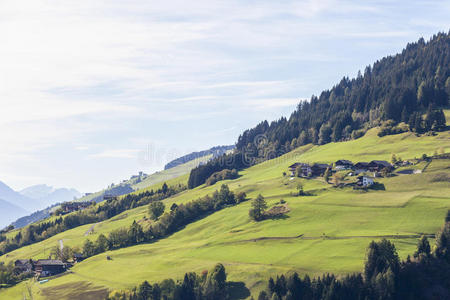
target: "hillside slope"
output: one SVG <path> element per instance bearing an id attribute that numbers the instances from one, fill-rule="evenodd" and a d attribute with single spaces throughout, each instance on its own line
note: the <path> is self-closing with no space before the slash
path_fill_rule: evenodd
<path id="1" fill-rule="evenodd" d="M 244 131 L 238 138 L 235 152 L 226 159 L 233 162 L 229 169 L 241 169 L 281 155 L 303 145 L 310 143 L 323 145 L 328 143 L 358 138 L 370 128 L 382 125 L 382 135 L 410 131 L 420 133 L 446 130 L 445 117 L 442 109 L 447 108 L 450 101 L 450 33 L 439 33 L 426 42 L 422 39 L 414 43 L 408 44 L 402 52 L 395 55 L 385 57 L 366 67 L 363 73 L 352 79 L 345 77 L 333 87 L 323 91 L 317 96 L 312 96 L 309 101 L 301 101 L 289 118 L 283 117 L 273 122 L 263 121 L 253 128 Z M 191 171 L 188 184 L 190 188 L 203 184 L 214 173 L 224 169 L 220 158 L 212 161 Z"/>
<path id="2" fill-rule="evenodd" d="M 43 184 L 39 184 L 22 189 L 19 193 L 31 199 L 38 201 L 42 207 L 46 207 L 56 203 L 61 202 L 70 201 L 81 196 L 81 193 L 75 189 L 71 188 L 56 188 Z"/>
<path id="3" fill-rule="evenodd" d="M 337 189 L 319 179 L 307 180 L 282 176 L 289 165 L 295 162 L 333 162 L 339 159 L 349 159 L 355 162 L 376 159 L 389 160 L 393 152 L 405 159 L 430 155 L 442 148 L 448 152 L 450 148 L 450 131 L 440 133 L 436 136 L 424 136 L 418 137 L 411 133 L 382 137 L 377 137 L 377 129 L 372 129 L 362 138 L 353 141 L 333 143 L 321 146 L 306 145 L 276 159 L 270 160 L 242 171 L 239 179 L 225 181 L 233 191 L 245 191 L 251 199 L 262 193 L 271 207 L 284 198 L 291 211 L 283 218 L 254 222 L 248 219 L 249 202 L 225 209 L 190 224 L 180 231 L 160 241 L 107 252 L 90 258 L 78 264 L 66 275 L 52 279 L 42 286 L 32 281 L 27 283 L 36 299 L 69 299 L 81 285 L 93 295 L 106 289 L 129 288 L 145 280 L 159 281 L 165 278 L 179 278 L 187 271 L 202 271 L 221 261 L 226 267 L 231 281 L 243 281 L 253 294 L 262 288 L 262 282 L 269 276 L 292 270 L 312 275 L 327 272 L 342 274 L 361 270 L 367 245 L 371 240 L 386 237 L 393 239 L 402 259 L 413 252 L 421 233 L 434 234 L 441 225 L 446 212 L 450 207 L 450 183 L 439 174 L 449 174 L 450 161 L 435 159 L 422 174 L 404 175 L 378 179 L 386 189 L 362 193 L 349 188 Z M 146 206 L 127 211 L 111 219 L 97 224 L 93 232 L 86 236 L 90 224 L 64 232 L 42 242 L 13 251 L 0 259 L 7 262 L 20 258 L 42 258 L 48 256 L 50 248 L 58 244 L 59 239 L 69 246 L 81 246 L 86 239 L 95 240 L 98 235 L 122 227 L 127 227 L 135 220 L 145 224 L 143 217 L 148 214 Z M 218 188 L 217 184 L 209 187 L 202 186 L 184 192 L 164 201 L 167 208 L 173 203 L 180 204 L 211 193 Z M 12 295 L 21 295 L 26 288 L 25 283 L 0 292 L 0 298 Z M 302 197 L 293 196 L 299 181 L 312 196 Z M 425 164 L 420 163 L 410 168 L 422 170 Z M 107 254 L 113 260 L 106 260 Z"/>
<path id="4" fill-rule="evenodd" d="M 27 213 L 27 211 L 22 208 L 2 199 L 0 199 L 0 228 L 4 227 L 17 218 Z"/>
<path id="5" fill-rule="evenodd" d="M 234 149 L 234 145 L 229 145 L 231 146 L 217 146 L 210 149 L 191 153 L 183 156 L 171 161 L 165 165 L 164 170 L 170 169 L 177 166 L 188 162 L 202 158 L 202 157 L 212 155 L 211 158 L 214 158 L 222 155 L 233 149 Z"/>

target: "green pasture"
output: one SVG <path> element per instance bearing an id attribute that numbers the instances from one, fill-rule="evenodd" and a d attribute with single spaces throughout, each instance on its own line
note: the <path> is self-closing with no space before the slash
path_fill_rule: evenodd
<path id="1" fill-rule="evenodd" d="M 0 299 L 22 299 L 31 292 L 35 299 L 69 299 L 73 292 L 82 287 L 92 295 L 102 295 L 106 290 L 130 288 L 145 280 L 155 282 L 167 278 L 181 279 L 186 271 L 201 272 L 219 262 L 224 263 L 230 281 L 243 281 L 253 294 L 262 289 L 268 277 L 291 271 L 313 275 L 329 272 L 343 274 L 362 271 L 367 244 L 385 237 L 393 241 L 402 259 L 414 252 L 418 238 L 422 234 L 434 234 L 442 224 L 446 213 L 450 206 L 450 182 L 441 174 L 450 175 L 450 160 L 433 159 L 423 173 L 375 179 L 384 186 L 384 190 L 356 191 L 351 188 L 336 188 L 319 178 L 307 180 L 282 175 L 293 162 L 333 162 L 339 159 L 348 159 L 353 161 L 390 160 L 393 153 L 405 159 L 420 158 L 423 153 L 430 155 L 442 148 L 449 153 L 450 145 L 450 133 L 446 132 L 433 136 L 417 136 L 407 133 L 379 138 L 373 128 L 361 139 L 345 142 L 328 144 L 323 146 L 303 146 L 283 156 L 241 171 L 239 178 L 183 192 L 163 201 L 168 209 L 172 203 L 184 203 L 211 193 L 226 182 L 232 191 L 245 191 L 250 199 L 262 193 L 271 208 L 284 198 L 290 210 L 283 218 L 252 222 L 248 216 L 250 201 L 226 208 L 192 223 L 170 236 L 154 243 L 144 244 L 108 252 L 92 257 L 76 265 L 66 274 L 44 284 L 28 281 L 11 288 L 0 290 Z M 140 207 L 125 212 L 111 219 L 96 224 L 92 233 L 84 235 L 93 225 L 89 224 L 59 234 L 44 241 L 22 248 L 0 257 L 0 261 L 8 262 L 20 258 L 42 258 L 48 256 L 48 251 L 62 239 L 65 245 L 81 246 L 86 238 L 95 240 L 100 233 L 106 234 L 112 230 L 128 226 L 135 220 L 146 226 L 147 207 Z M 295 197 L 297 183 L 301 183 L 310 196 Z M 423 162 L 409 168 L 421 170 L 426 166 Z M 174 180 L 187 181 L 187 174 Z"/>

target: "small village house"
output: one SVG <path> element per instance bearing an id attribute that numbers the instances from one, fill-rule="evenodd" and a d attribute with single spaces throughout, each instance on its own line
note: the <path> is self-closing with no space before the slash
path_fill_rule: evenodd
<path id="1" fill-rule="evenodd" d="M 33 270 L 32 261 L 26 259 L 22 259 L 20 260 L 16 260 L 14 263 L 14 272 L 17 274 L 25 273 L 29 273 Z"/>
<path id="2" fill-rule="evenodd" d="M 358 179 L 357 184 L 358 186 L 367 187 L 368 187 L 374 184 L 374 180 L 370 177 L 366 176 L 360 176 L 356 179 Z"/>
<path id="3" fill-rule="evenodd" d="M 353 163 L 351 161 L 347 160 L 339 160 L 335 162 L 335 170 L 339 171 L 342 170 L 349 170 L 353 168 Z"/>
<path id="4" fill-rule="evenodd" d="M 82 210 L 94 204 L 94 202 L 89 201 L 85 201 L 83 202 L 65 202 L 61 204 L 61 208 L 64 215 L 65 214 L 80 210 Z"/>
<path id="5" fill-rule="evenodd" d="M 383 170 L 384 169 L 388 170 L 390 173 L 394 168 L 389 162 L 380 160 L 374 160 L 369 163 L 369 170 L 375 172 L 379 172 Z"/>
<path id="6" fill-rule="evenodd" d="M 314 176 L 323 176 L 327 169 L 330 169 L 331 171 L 332 167 L 330 165 L 326 164 L 315 163 L 311 168 L 312 174 Z"/>
<path id="7" fill-rule="evenodd" d="M 355 170 L 355 174 L 357 175 L 361 173 L 363 173 L 369 171 L 369 163 L 367 162 L 359 162 L 355 164 L 353 168 Z"/>
<path id="8" fill-rule="evenodd" d="M 291 175 L 291 177 L 297 176 L 297 170 L 299 170 L 299 176 L 302 177 L 307 177 L 312 173 L 310 165 L 306 163 L 296 163 L 288 167 Z"/>
<path id="9" fill-rule="evenodd" d="M 51 276 L 61 273 L 65 271 L 67 267 L 67 265 L 60 260 L 46 259 L 41 259 L 36 261 L 34 265 L 35 271 L 38 275 L 42 277 Z"/>

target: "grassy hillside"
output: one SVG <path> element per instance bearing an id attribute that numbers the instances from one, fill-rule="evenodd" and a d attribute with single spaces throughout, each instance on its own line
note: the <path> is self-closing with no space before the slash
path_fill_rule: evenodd
<path id="1" fill-rule="evenodd" d="M 81 290 L 92 295 L 100 295 L 108 289 L 133 287 L 144 280 L 159 281 L 165 278 L 180 278 L 188 271 L 202 271 L 221 261 L 225 266 L 230 280 L 245 282 L 247 287 L 254 294 L 263 287 L 263 282 L 268 276 L 286 272 L 291 270 L 312 275 L 327 272 L 342 274 L 361 271 L 367 245 L 371 240 L 387 237 L 393 240 L 402 259 L 413 253 L 419 236 L 423 234 L 434 234 L 441 225 L 450 203 L 450 182 L 442 180 L 441 174 L 449 174 L 450 160 L 433 160 L 422 174 L 402 175 L 376 180 L 384 184 L 385 190 L 363 192 L 355 191 L 350 188 L 335 188 L 320 179 L 291 179 L 282 175 L 290 164 L 297 162 L 333 162 L 339 159 L 349 159 L 355 162 L 376 159 L 389 160 L 393 152 L 405 159 L 419 157 L 424 153 L 431 155 L 442 147 L 446 152 L 450 152 L 450 131 L 433 136 L 416 137 L 412 132 L 379 138 L 373 128 L 363 138 L 346 142 L 332 143 L 322 146 L 306 145 L 276 159 L 270 160 L 240 172 L 241 178 L 225 181 L 233 191 L 245 191 L 251 199 L 261 193 L 271 207 L 284 198 L 291 211 L 284 218 L 254 222 L 249 220 L 248 213 L 250 202 L 245 202 L 233 207 L 226 208 L 189 225 L 182 230 L 160 241 L 107 252 L 90 258 L 72 268 L 70 272 L 42 285 L 31 280 L 0 292 L 0 299 L 28 299 L 31 292 L 33 299 L 69 299 Z M 67 246 L 81 245 L 85 239 L 96 239 L 98 235 L 120 227 L 128 226 L 135 220 L 147 227 L 148 223 L 143 218 L 147 213 L 147 207 L 140 207 L 125 212 L 109 220 L 95 224 L 92 233 L 86 235 L 93 224 L 85 225 L 59 234 L 47 240 L 22 248 L 0 257 L 0 261 L 8 262 L 20 258 L 42 258 L 48 256 L 50 248 L 56 245 L 61 238 Z M 219 187 L 220 183 L 209 187 L 201 186 L 193 190 L 186 191 L 164 201 L 167 208 L 172 203 L 183 203 L 211 193 Z M 298 197 L 294 196 L 298 182 L 303 183 L 305 191 L 312 192 L 312 196 Z M 423 169 L 426 164 L 420 164 L 410 168 Z M 186 176 L 174 180 L 188 180 Z M 106 260 L 107 254 L 113 260 Z"/>
<path id="2" fill-rule="evenodd" d="M 162 185 L 166 181 L 170 181 L 172 184 L 177 183 L 185 183 L 185 179 L 189 175 L 190 170 L 202 163 L 204 163 L 211 159 L 212 154 L 210 154 L 193 160 L 183 164 L 177 166 L 170 169 L 166 170 L 159 171 L 145 177 L 142 181 L 136 182 L 136 179 L 125 180 L 122 184 L 126 184 L 131 186 L 135 191 L 140 191 L 159 186 L 158 184 Z M 76 201 L 90 201 L 100 196 L 105 192 L 107 192 L 107 189 L 100 191 L 84 196 Z"/>
<path id="3" fill-rule="evenodd" d="M 150 175 L 145 179 L 139 183 L 133 185 L 134 190 L 139 190 L 144 189 L 157 184 L 160 183 L 162 184 L 164 181 L 168 181 L 175 178 L 178 178 L 189 173 L 191 169 L 195 168 L 197 166 L 202 163 L 206 162 L 212 158 L 212 154 L 197 158 L 188 162 L 169 169 L 154 173 L 154 174 Z M 185 182 L 184 179 L 179 182 Z"/>

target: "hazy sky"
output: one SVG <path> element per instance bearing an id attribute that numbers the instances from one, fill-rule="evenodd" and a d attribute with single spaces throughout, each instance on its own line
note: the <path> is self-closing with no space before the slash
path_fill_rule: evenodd
<path id="1" fill-rule="evenodd" d="M 220 144 L 234 144 L 240 132 L 264 119 L 274 120 L 293 111 L 298 101 L 329 88 L 345 76 L 353 77 L 367 65 L 384 56 L 399 52 L 408 43 L 450 28 L 450 1 L 442 1 L 181 1 L 129 1 L 73 0 L 38 1 L 0 0 L 0 180 L 17 189 L 34 184 L 45 183 L 56 186 L 74 187 L 83 192 L 95 191 L 140 171 L 150 173 L 161 168 L 168 160 L 195 150 L 202 150 Z"/>

